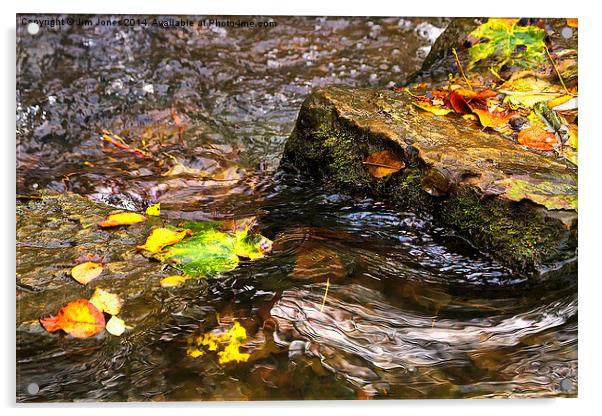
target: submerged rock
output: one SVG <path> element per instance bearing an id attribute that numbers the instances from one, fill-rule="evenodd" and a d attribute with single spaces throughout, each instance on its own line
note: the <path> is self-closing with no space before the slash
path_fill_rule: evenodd
<path id="1" fill-rule="evenodd" d="M 402 210 L 410 209 L 429 212 L 444 225 L 452 227 L 479 249 L 516 271 L 542 277 L 542 273 L 577 265 L 577 173 L 573 168 L 552 157 L 525 149 L 498 133 L 485 131 L 461 118 L 451 115 L 444 118 L 418 109 L 407 94 L 387 90 L 332 87 L 314 91 L 303 104 L 294 129 L 286 145 L 281 165 L 284 169 L 298 171 L 340 189 L 389 201 Z M 370 154 L 384 150 L 397 154 L 405 164 L 405 169 L 382 178 L 372 176 L 364 162 Z"/>

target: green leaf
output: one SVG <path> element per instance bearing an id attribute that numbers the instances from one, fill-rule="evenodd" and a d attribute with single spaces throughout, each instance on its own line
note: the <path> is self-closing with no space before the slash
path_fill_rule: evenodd
<path id="1" fill-rule="evenodd" d="M 471 33 L 474 38 L 487 40 L 478 43 L 469 48 L 470 67 L 479 61 L 492 57 L 497 64 L 511 63 L 523 67 L 531 67 L 544 62 L 546 58 L 544 38 L 546 34 L 544 30 L 535 26 L 517 26 L 518 19 L 490 19 L 485 23 L 481 25 Z"/>
<path id="2" fill-rule="evenodd" d="M 241 258 L 246 258 L 254 260 L 262 257 L 271 250 L 271 240 L 257 234 L 249 234 L 247 230 L 239 231 L 235 233 L 222 233 L 215 228 L 220 222 L 200 223 L 189 222 L 184 225 L 194 231 L 194 235 L 168 248 L 154 257 L 162 261 L 168 261 L 189 276 L 198 277 L 212 277 L 219 273 L 228 271 L 237 267 Z"/>

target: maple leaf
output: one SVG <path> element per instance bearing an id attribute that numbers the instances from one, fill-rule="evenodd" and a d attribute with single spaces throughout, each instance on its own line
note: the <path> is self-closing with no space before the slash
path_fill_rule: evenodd
<path id="1" fill-rule="evenodd" d="M 487 40 L 477 43 L 468 49 L 471 67 L 478 61 L 493 57 L 498 64 L 511 63 L 526 67 L 537 65 L 546 60 L 545 43 L 545 30 L 535 26 L 517 26 L 518 19 L 490 19 L 485 23 L 479 26 L 471 34 L 474 38 Z"/>

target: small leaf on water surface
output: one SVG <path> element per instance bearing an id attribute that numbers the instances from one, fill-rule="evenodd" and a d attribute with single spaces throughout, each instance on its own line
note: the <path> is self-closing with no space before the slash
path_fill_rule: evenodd
<path id="1" fill-rule="evenodd" d="M 160 216 L 160 203 L 155 203 L 157 204 L 150 205 L 145 211 L 147 215 L 152 216 Z"/>
<path id="2" fill-rule="evenodd" d="M 98 277 L 102 273 L 103 269 L 102 264 L 94 262 L 84 262 L 72 268 L 71 273 L 72 277 L 78 282 L 84 285 Z"/>
<path id="3" fill-rule="evenodd" d="M 185 282 L 190 279 L 190 277 L 183 275 L 175 275 L 164 278 L 160 281 L 160 285 L 163 287 L 170 287 L 177 286 Z"/>
<path id="4" fill-rule="evenodd" d="M 125 325 L 124 321 L 116 316 L 112 316 L 106 324 L 106 331 L 115 336 L 121 336 L 125 331 Z"/>
<path id="5" fill-rule="evenodd" d="M 138 249 L 147 251 L 152 254 L 158 253 L 167 246 L 175 244 L 181 241 L 186 235 L 190 234 L 190 230 L 173 230 L 166 228 L 159 228 L 153 230 L 151 234 L 147 239 L 144 245 L 137 246 Z"/>
<path id="6" fill-rule="evenodd" d="M 146 220 L 146 216 L 136 213 L 121 213 L 117 214 L 109 215 L 106 220 L 98 223 L 99 227 L 105 228 L 114 227 L 122 225 L 129 225 L 138 223 L 142 222 Z"/>
<path id="7" fill-rule="evenodd" d="M 247 338 L 246 330 L 238 322 L 234 322 L 233 326 L 226 332 L 215 333 L 216 331 L 206 333 L 202 336 L 189 338 L 189 347 L 187 350 L 187 355 L 196 358 L 203 355 L 208 351 L 217 351 L 220 364 L 225 364 L 231 362 L 247 362 L 251 354 L 240 352 L 240 348 Z"/>
<path id="8" fill-rule="evenodd" d="M 468 49 L 470 64 L 473 65 L 477 62 L 491 57 L 495 58 L 497 63 L 502 64 L 507 62 L 523 66 L 531 66 L 545 62 L 546 58 L 544 39 L 546 35 L 545 30 L 535 26 L 521 26 L 517 25 L 519 19 L 502 19 L 490 18 L 487 22 L 476 28 L 470 35 L 479 40 L 486 39 L 475 44 Z"/>
<path id="9" fill-rule="evenodd" d="M 363 163 L 373 177 L 380 178 L 390 175 L 399 171 L 405 167 L 404 161 L 396 154 L 388 150 L 372 153 Z"/>
<path id="10" fill-rule="evenodd" d="M 546 151 L 553 150 L 558 141 L 555 134 L 546 130 L 540 126 L 537 125 L 530 127 L 523 130 L 519 133 L 517 139 L 519 143 L 533 149 L 544 150 Z"/>
<path id="11" fill-rule="evenodd" d="M 123 304 L 123 300 L 118 296 L 100 288 L 97 288 L 90 299 L 90 302 L 96 306 L 96 308 L 102 312 L 105 312 L 111 315 L 117 315 L 121 309 Z"/>
<path id="12" fill-rule="evenodd" d="M 54 332 L 61 329 L 71 336 L 78 338 L 86 338 L 97 334 L 105 328 L 105 318 L 101 311 L 98 310 L 96 306 L 86 299 L 78 299 L 61 308 L 56 315 L 40 319 L 41 324 L 48 332 Z"/>

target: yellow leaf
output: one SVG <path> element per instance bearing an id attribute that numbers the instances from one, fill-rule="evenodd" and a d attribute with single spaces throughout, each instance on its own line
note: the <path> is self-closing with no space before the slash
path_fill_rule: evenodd
<path id="1" fill-rule="evenodd" d="M 197 358 L 200 356 L 204 355 L 204 352 L 200 350 L 197 348 L 192 348 L 192 347 L 187 349 L 187 354 L 193 358 Z"/>
<path id="2" fill-rule="evenodd" d="M 102 273 L 103 268 L 102 264 L 93 262 L 86 262 L 78 265 L 72 268 L 71 273 L 72 277 L 78 282 L 84 285 L 96 278 Z"/>
<path id="3" fill-rule="evenodd" d="M 146 210 L 146 214 L 150 216 L 160 216 L 160 203 L 155 203 L 157 204 L 150 205 Z"/>
<path id="4" fill-rule="evenodd" d="M 105 312 L 112 315 L 117 315 L 119 312 L 123 304 L 123 300 L 117 295 L 111 293 L 100 288 L 97 288 L 90 299 L 90 302 L 95 305 L 100 312 Z"/>
<path id="5" fill-rule="evenodd" d="M 436 115 L 444 115 L 448 114 L 453 111 L 453 110 L 443 106 L 438 106 L 432 105 L 425 101 L 422 101 L 413 103 L 416 106 L 424 110 L 432 113 Z"/>
<path id="6" fill-rule="evenodd" d="M 384 151 L 376 152 L 368 156 L 368 158 L 362 163 L 365 165 L 372 176 L 379 178 L 387 176 L 397 172 L 405 167 L 404 161 L 397 155 L 390 151 L 386 150 Z"/>
<path id="7" fill-rule="evenodd" d="M 554 107 L 560 106 L 561 105 L 573 99 L 574 97 L 570 95 L 565 95 L 558 97 L 551 100 L 547 102 L 549 108 L 554 109 Z"/>
<path id="8" fill-rule="evenodd" d="M 140 214 L 136 213 L 121 213 L 119 214 L 109 215 L 105 221 L 98 223 L 99 226 L 104 228 L 113 227 L 121 225 L 129 225 L 142 222 L 147 218 Z"/>
<path id="9" fill-rule="evenodd" d="M 160 281 L 160 285 L 163 287 L 171 287 L 179 285 L 190 279 L 190 277 L 183 275 L 174 275 L 165 278 Z"/>
<path id="10" fill-rule="evenodd" d="M 515 108 L 518 107 L 530 108 L 538 102 L 552 100 L 564 97 L 567 93 L 559 86 L 554 85 L 542 79 L 530 75 L 519 78 L 509 80 L 500 86 L 499 91 L 507 95 L 503 102 L 512 106 Z"/>
<path id="11" fill-rule="evenodd" d="M 175 231 L 167 228 L 159 228 L 152 231 L 151 235 L 147 239 L 144 245 L 137 246 L 138 249 L 153 253 L 157 253 L 167 246 L 175 244 L 182 240 L 187 234 L 190 234 L 190 230 Z"/>
<path id="12" fill-rule="evenodd" d="M 189 347 L 186 354 L 194 358 L 206 354 L 197 347 L 205 347 L 209 351 L 217 351 L 219 364 L 225 364 L 232 361 L 239 362 L 246 362 L 250 358 L 250 354 L 240 352 L 240 348 L 247 338 L 246 331 L 238 322 L 234 322 L 234 324 L 229 331 L 216 334 L 211 332 L 207 333 L 189 340 Z M 221 352 L 219 350 L 223 344 L 226 344 Z"/>
<path id="13" fill-rule="evenodd" d="M 105 329 L 111 334 L 116 336 L 120 336 L 124 333 L 125 329 L 125 325 L 124 321 L 116 316 L 112 316 L 106 324 Z"/>

